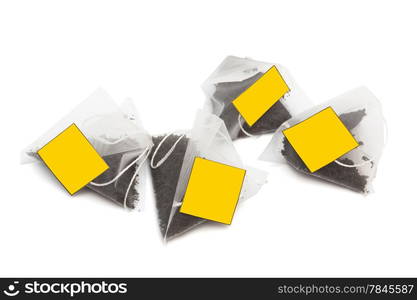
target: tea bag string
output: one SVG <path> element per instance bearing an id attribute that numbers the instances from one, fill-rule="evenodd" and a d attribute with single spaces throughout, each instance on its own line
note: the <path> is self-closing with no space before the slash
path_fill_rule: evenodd
<path id="1" fill-rule="evenodd" d="M 109 185 L 113 183 L 120 178 L 123 174 L 140 160 L 144 158 L 140 163 L 137 168 L 132 177 L 130 181 L 124 197 L 124 201 L 123 204 L 125 209 L 126 207 L 127 197 L 134 180 L 150 153 L 150 146 L 149 146 L 145 148 L 145 149 L 138 157 L 122 170 L 112 179 L 110 181 L 102 183 L 97 183 L 92 181 L 88 184 L 90 184 L 94 186 L 101 187 Z"/>
<path id="2" fill-rule="evenodd" d="M 255 136 L 246 131 L 243 127 L 242 121 L 242 117 L 240 113 L 238 116 L 238 122 L 240 129 L 243 133 L 249 137 L 252 137 Z"/>
<path id="3" fill-rule="evenodd" d="M 371 158 L 359 164 L 345 164 L 341 162 L 337 159 L 334 162 L 340 165 L 341 166 L 349 168 L 360 167 L 373 162 L 375 160 Z M 384 130 L 384 139 L 383 148 L 386 145 L 388 137 L 388 131 L 387 122 L 385 118 L 383 118 Z M 366 155 L 365 152 L 364 154 Z"/>
<path id="4" fill-rule="evenodd" d="M 179 137 L 168 151 L 156 164 L 154 163 L 155 157 L 163 143 L 165 142 L 167 138 L 173 134 L 174 133 L 170 133 L 163 138 L 158 145 L 153 154 L 150 163 L 150 165 L 152 169 L 155 169 L 161 166 L 169 157 L 173 152 L 178 143 L 184 138 L 185 134 L 180 135 Z"/>
<path id="5" fill-rule="evenodd" d="M 144 159 L 141 161 L 133 175 L 130 181 L 124 197 L 123 205 L 126 210 L 127 207 L 127 200 L 128 194 L 135 179 L 137 175 L 138 174 L 150 153 L 151 148 L 149 147 L 143 152 L 145 152 L 147 153 Z"/>

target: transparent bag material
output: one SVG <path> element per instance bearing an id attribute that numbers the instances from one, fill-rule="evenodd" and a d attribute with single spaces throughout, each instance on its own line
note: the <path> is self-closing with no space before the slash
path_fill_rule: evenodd
<path id="1" fill-rule="evenodd" d="M 168 134 L 156 135 L 152 137 L 154 145 L 149 156 L 150 170 L 155 198 L 155 202 L 158 216 L 158 222 L 161 234 L 165 236 L 167 229 L 168 222 L 172 207 L 177 186 L 186 151 L 190 140 L 189 134 L 183 130 Z M 188 220 L 185 216 L 184 223 Z"/>
<path id="2" fill-rule="evenodd" d="M 386 139 L 386 125 L 381 106 L 377 98 L 365 87 L 359 87 L 305 111 L 293 117 L 286 122 L 276 131 L 268 145 L 260 157 L 262 160 L 274 162 L 286 162 L 298 171 L 345 187 L 360 193 L 366 194 L 372 191 L 372 181 L 376 175 L 378 163 L 382 154 Z M 358 142 L 359 146 L 331 163 L 314 172 L 310 172 L 283 134 L 282 131 L 298 123 L 330 106 L 335 111 L 341 120 Z"/>
<path id="3" fill-rule="evenodd" d="M 260 135 L 274 132 L 281 124 L 295 115 L 312 106 L 311 101 L 297 85 L 287 69 L 280 65 L 232 56 L 228 56 L 223 61 L 202 85 L 202 88 L 207 98 L 205 108 L 221 118 L 224 121 L 229 134 L 233 140 L 247 136 Z M 291 91 L 278 101 L 251 127 L 247 124 L 231 102 L 235 99 L 247 89 L 267 71 L 273 66 L 276 66 Z"/>
<path id="4" fill-rule="evenodd" d="M 164 213 L 159 215 L 160 228 L 165 240 L 169 240 L 188 231 L 207 220 L 178 212 L 186 189 L 188 180 L 195 157 L 200 157 L 240 168 L 246 169 L 246 174 L 239 201 L 244 200 L 256 194 L 266 181 L 267 173 L 257 169 L 245 167 L 234 147 L 223 121 L 216 116 L 206 111 L 202 110 L 197 113 L 195 122 L 191 131 L 187 133 L 183 133 L 180 142 L 175 146 L 175 150 L 171 153 L 163 164 L 153 171 L 156 171 L 169 161 L 175 162 L 172 166 L 176 184 L 175 189 L 171 186 L 170 197 L 165 199 Z M 173 149 L 172 147 L 181 135 L 165 140 L 167 144 L 166 149 L 160 149 L 162 153 L 157 155 L 164 156 L 167 149 Z M 170 184 L 168 178 L 166 178 L 166 184 Z M 154 140 L 156 147 L 159 140 Z M 166 170 L 170 166 L 166 165 Z"/>
<path id="5" fill-rule="evenodd" d="M 82 132 L 100 155 L 109 165 L 109 169 L 95 179 L 87 187 L 115 202 L 127 208 L 134 209 L 140 209 L 140 195 L 144 190 L 144 170 L 142 166 L 152 146 L 152 139 L 145 130 L 139 120 L 136 109 L 131 100 L 125 101 L 121 106 L 117 105 L 103 89 L 98 89 L 81 103 L 70 113 L 62 119 L 43 135 L 23 150 L 21 156 L 22 163 L 32 162 L 40 159 L 36 152 L 69 126 L 74 123 Z"/>

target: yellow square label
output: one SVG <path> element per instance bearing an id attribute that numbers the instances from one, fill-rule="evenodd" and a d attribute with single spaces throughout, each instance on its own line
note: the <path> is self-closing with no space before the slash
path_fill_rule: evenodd
<path id="1" fill-rule="evenodd" d="M 288 86 L 279 72 L 277 68 L 273 65 L 268 71 L 232 102 L 233 104 L 242 116 L 248 125 L 251 126 L 257 121 L 278 101 L 287 93 L 290 91 Z"/>
<path id="2" fill-rule="evenodd" d="M 314 172 L 330 163 L 360 145 L 358 143 L 330 106 L 305 120 L 283 131 L 284 135 L 311 172 Z"/>
<path id="3" fill-rule="evenodd" d="M 75 193 L 109 168 L 104 160 L 100 156 L 75 124 L 72 124 L 38 151 L 38 154 L 47 166 L 55 176 L 67 190 L 71 195 Z"/>
<path id="4" fill-rule="evenodd" d="M 227 224 L 231 224 L 235 209 L 238 202 L 246 171 L 243 169 L 237 168 L 213 161 L 197 157 L 194 162 L 187 188 L 180 211 L 180 212 L 206 219 Z"/>

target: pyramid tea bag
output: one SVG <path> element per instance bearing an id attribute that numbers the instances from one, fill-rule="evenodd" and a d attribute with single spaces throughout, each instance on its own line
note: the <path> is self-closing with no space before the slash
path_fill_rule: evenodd
<path id="1" fill-rule="evenodd" d="M 193 128 L 190 132 L 179 134 L 172 134 L 154 137 L 154 147 L 151 152 L 150 156 L 151 171 L 156 198 L 160 229 L 164 238 L 169 240 L 181 234 L 206 221 L 207 220 L 180 212 L 181 206 L 194 160 L 197 156 L 240 168 L 244 167 L 233 145 L 222 120 L 206 111 L 200 111 L 197 115 Z M 246 199 L 256 194 L 266 180 L 266 172 L 246 168 L 246 175 L 240 196 L 240 200 Z"/>
<path id="2" fill-rule="evenodd" d="M 271 141 L 261 156 L 262 160 L 277 162 L 286 162 L 295 169 L 305 174 L 319 178 L 340 185 L 357 192 L 365 194 L 372 191 L 372 181 L 376 174 L 377 166 L 382 153 L 385 141 L 385 125 L 380 104 L 376 97 L 366 87 L 360 87 L 334 98 L 329 101 L 308 110 L 295 116 L 283 124 L 272 137 Z M 313 172 L 311 172 L 284 134 L 284 131 L 320 112 L 327 107 L 331 107 L 338 116 L 340 120 L 356 140 L 359 146 L 350 151 L 333 161 Z"/>
<path id="3" fill-rule="evenodd" d="M 241 58 L 232 56 L 228 56 L 202 85 L 203 90 L 207 97 L 206 108 L 211 112 L 218 116 L 224 121 L 230 136 L 234 140 L 242 137 L 265 134 L 274 132 L 282 123 L 311 106 L 311 102 L 296 84 L 294 80 L 286 69 L 280 65 L 257 61 L 247 58 Z M 233 102 L 273 67 L 276 67 L 280 77 L 289 90 L 284 96 L 279 99 L 251 126 L 246 122 L 237 109 Z M 253 105 L 259 105 L 260 100 L 256 100 Z"/>
<path id="4" fill-rule="evenodd" d="M 152 142 L 150 137 L 145 131 L 140 121 L 135 107 L 132 101 L 128 100 L 123 102 L 120 108 L 124 115 L 125 119 L 130 121 L 141 130 L 140 140 L 130 141 L 136 137 L 124 136 L 118 143 L 138 144 L 138 147 L 130 150 L 103 156 L 103 158 L 110 167 L 108 171 L 105 172 L 87 185 L 87 187 L 116 202 L 130 209 L 139 209 L 143 203 L 140 196 L 144 194 L 144 188 L 146 181 L 146 177 L 144 165 L 152 147 Z M 114 147 L 117 143 L 112 140 L 110 144 Z M 98 145 L 98 140 L 94 143 Z M 137 143 L 141 140 L 141 144 Z"/>
<path id="5" fill-rule="evenodd" d="M 37 140 L 22 151 L 22 162 L 29 162 L 41 159 L 36 152 L 71 124 L 75 124 L 109 167 L 106 171 L 89 183 L 87 187 L 105 197 L 129 209 L 140 209 L 141 195 L 145 182 L 144 170 L 143 165 L 152 146 L 152 140 L 139 122 L 134 106 L 131 101 L 126 101 L 122 106 L 118 106 L 104 90 L 98 89 L 64 118 Z"/>

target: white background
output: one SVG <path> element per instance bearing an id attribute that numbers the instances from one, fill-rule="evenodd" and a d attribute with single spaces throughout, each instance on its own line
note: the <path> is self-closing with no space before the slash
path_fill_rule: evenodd
<path id="1" fill-rule="evenodd" d="M 197 1 L 24 1 L 1 1 L 0 8 L 0 85 L 1 117 L 0 276 L 417 276 L 417 262 L 416 131 L 417 9 L 415 1 L 208 1 L 204 4 Z M 259 194 L 239 207 L 231 226 L 203 226 L 164 246 L 158 231 L 151 186 L 148 186 L 146 212 L 130 213 L 88 191 L 71 197 L 41 164 L 19 165 L 19 152 L 101 85 L 119 102 L 129 95 L 135 100 L 146 128 L 153 134 L 191 127 L 195 112 L 206 100 L 199 86 L 224 57 L 231 54 L 279 63 L 287 67 L 305 92 L 318 103 L 360 85 L 367 85 L 381 100 L 389 128 L 389 141 L 381 160 L 374 185 L 376 192 L 366 197 L 332 185 L 300 176 L 285 165 L 270 165 L 255 160 L 271 137 L 249 139 L 235 144 L 245 161 L 269 171 L 269 181 Z"/>

